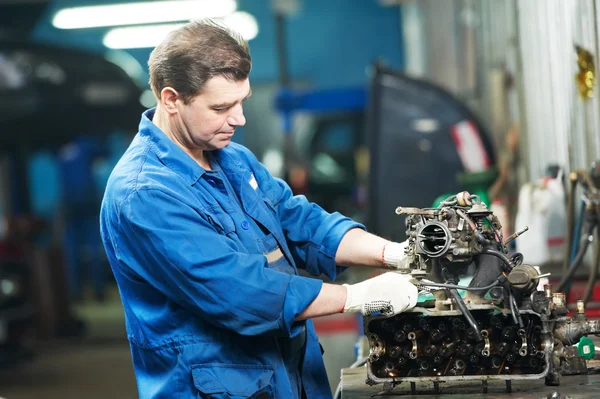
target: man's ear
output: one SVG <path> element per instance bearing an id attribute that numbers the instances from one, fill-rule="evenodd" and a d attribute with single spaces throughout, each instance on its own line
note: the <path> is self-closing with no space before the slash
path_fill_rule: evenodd
<path id="1" fill-rule="evenodd" d="M 161 105 L 168 113 L 172 114 L 177 112 L 177 108 L 176 103 L 180 97 L 177 91 L 171 87 L 166 87 L 161 90 L 161 96 L 160 101 Z"/>

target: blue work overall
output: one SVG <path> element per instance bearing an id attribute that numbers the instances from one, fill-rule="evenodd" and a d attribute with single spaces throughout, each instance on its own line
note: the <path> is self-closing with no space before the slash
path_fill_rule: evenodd
<path id="1" fill-rule="evenodd" d="M 101 212 L 101 229 L 104 245 L 121 294 L 140 398 L 234 398 L 257 397 L 295 398 L 305 394 L 307 398 L 330 398 L 331 394 L 322 358 L 322 351 L 311 321 L 294 320 L 319 294 L 323 281 L 298 275 L 298 267 L 316 276 L 324 274 L 333 280 L 341 269 L 335 266 L 335 254 L 342 238 L 349 229 L 364 227 L 337 213 L 328 213 L 302 196 L 293 196 L 286 183 L 273 177 L 248 149 L 236 144 L 211 152 L 211 171 L 204 170 L 151 122 L 154 109 L 143 114 L 139 132 L 109 178 Z"/>

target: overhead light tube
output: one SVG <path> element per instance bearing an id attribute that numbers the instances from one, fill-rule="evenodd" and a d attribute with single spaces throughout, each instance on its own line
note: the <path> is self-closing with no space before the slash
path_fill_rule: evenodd
<path id="1" fill-rule="evenodd" d="M 149 24 L 207 18 L 218 18 L 225 17 L 235 12 L 237 5 L 235 0 L 174 0 L 172 1 L 153 1 L 77 7 L 65 8 L 57 12 L 52 21 L 53 26 L 60 29 L 71 29 L 110 26 Z"/>
<path id="2" fill-rule="evenodd" d="M 115 28 L 108 31 L 103 40 L 104 45 L 109 48 L 116 49 L 147 48 L 155 47 L 165 38 L 168 33 L 182 26 L 183 22 L 176 24 L 166 24 Z M 245 40 L 250 40 L 257 36 L 259 30 L 257 22 L 254 16 L 245 12 L 237 12 L 227 17 L 217 21 L 234 31 L 238 32 Z"/>

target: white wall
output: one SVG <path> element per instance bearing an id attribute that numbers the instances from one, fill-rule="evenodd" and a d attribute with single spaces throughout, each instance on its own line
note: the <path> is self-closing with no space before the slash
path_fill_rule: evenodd
<path id="1" fill-rule="evenodd" d="M 406 45 L 406 65 L 410 67 L 407 71 L 444 86 L 466 101 L 492 132 L 496 143 L 500 145 L 509 126 L 514 122 L 519 124 L 522 135 L 520 147 L 524 168 L 523 178 L 531 180 L 541 176 L 549 164 L 558 163 L 568 172 L 575 169 L 588 168 L 592 161 L 600 157 L 600 104 L 596 85 L 593 98 L 582 100 L 577 90 L 575 76 L 578 70 L 575 44 L 593 52 L 598 66 L 599 43 L 598 22 L 600 18 L 600 0 L 409 0 L 403 3 L 404 40 L 418 41 L 419 45 Z M 516 82 L 513 88 L 503 87 L 503 77 L 508 74 Z"/>
<path id="2" fill-rule="evenodd" d="M 574 46 L 578 45 L 592 52 L 597 60 L 598 48 L 598 33 L 595 29 L 597 18 L 594 2 L 598 3 L 596 9 L 600 6 L 600 1 L 592 0 L 518 0 L 516 9 L 519 33 L 520 53 L 522 67 L 525 126 L 529 159 L 528 165 L 530 177 L 534 178 L 540 175 L 548 163 L 556 162 L 569 171 L 580 168 L 588 168 L 592 161 L 600 156 L 600 145 L 598 88 L 594 88 L 594 98 L 583 100 L 578 92 L 575 77 L 578 71 L 576 54 Z"/>

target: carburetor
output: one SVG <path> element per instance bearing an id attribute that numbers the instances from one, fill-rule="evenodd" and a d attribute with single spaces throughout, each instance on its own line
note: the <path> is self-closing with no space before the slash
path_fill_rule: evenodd
<path id="1" fill-rule="evenodd" d="M 364 330 L 369 341 L 370 351 L 367 361 L 367 384 L 384 383 L 388 390 L 403 382 L 410 382 L 413 392 L 418 381 L 433 381 L 437 392 L 440 381 L 465 380 L 481 381 L 486 392 L 488 379 L 505 380 L 507 391 L 511 391 L 511 380 L 544 379 L 547 385 L 559 385 L 560 376 L 557 370 L 564 356 L 564 345 L 573 345 L 584 335 L 600 333 L 600 322 L 588 321 L 582 306 L 575 317 L 568 317 L 564 294 L 554 293 L 549 285 L 538 291 L 538 280 L 542 276 L 535 267 L 523 263 L 523 256 L 518 253 L 510 255 L 507 244 L 528 229 L 523 230 L 504 239 L 501 225 L 494 213 L 477 197 L 464 192 L 448 198 L 436 208 L 396 208 L 396 215 L 406 215 L 406 231 L 408 239 L 404 261 L 399 271 L 410 275 L 421 294 L 417 306 L 410 311 L 391 317 L 374 315 L 364 318 Z M 459 285 L 460 280 L 470 279 L 467 285 Z"/>

